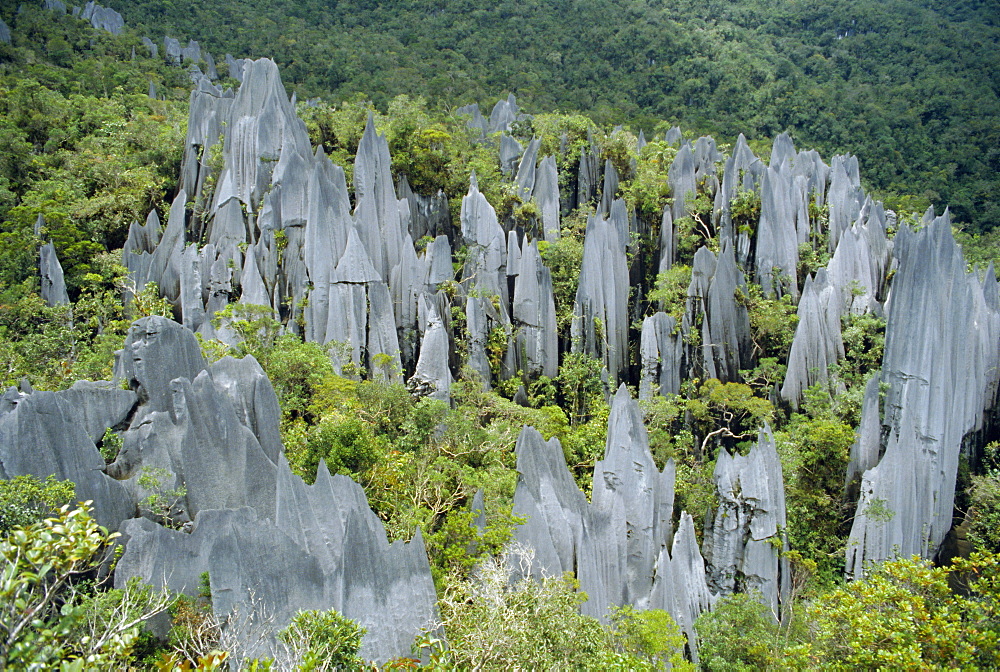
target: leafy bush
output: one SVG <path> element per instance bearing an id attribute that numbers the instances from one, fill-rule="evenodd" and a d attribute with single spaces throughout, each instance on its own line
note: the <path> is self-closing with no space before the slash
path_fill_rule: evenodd
<path id="1" fill-rule="evenodd" d="M 0 537 L 4 536 L 14 528 L 28 526 L 50 515 L 57 513 L 60 507 L 68 504 L 75 498 L 75 484 L 70 480 L 58 481 L 53 474 L 42 480 L 32 475 L 20 475 L 8 480 L 0 480 Z"/>
<path id="2" fill-rule="evenodd" d="M 774 666 L 779 645 L 778 627 L 768 607 L 760 601 L 759 596 L 740 593 L 723 597 L 717 601 L 712 611 L 701 614 L 694 623 L 699 640 L 699 656 L 702 667 L 713 672 L 730 672 L 760 670 Z"/>
<path id="3" fill-rule="evenodd" d="M 335 610 L 325 611 L 300 611 L 293 618 L 289 625 L 278 633 L 278 638 L 286 647 L 287 656 L 283 663 L 293 665 L 304 672 L 322 672 L 328 670 L 348 670 L 362 668 L 366 663 L 357 656 L 365 630 Z"/>
<path id="4" fill-rule="evenodd" d="M 127 660 L 145 619 L 164 610 L 171 601 L 166 591 L 155 592 L 136 582 L 130 582 L 124 590 L 98 593 L 92 583 L 81 579 L 95 573 L 106 559 L 117 533 L 111 534 L 96 524 L 86 504 L 83 508 L 62 507 L 55 516 L 10 530 L 0 543 L 0 668 L 23 669 L 46 669 L 74 659 L 77 669 L 112 669 Z"/>
<path id="5" fill-rule="evenodd" d="M 916 557 L 888 561 L 868 576 L 822 596 L 807 610 L 812 622 L 809 639 L 791 650 L 797 664 L 836 670 L 871 669 L 995 669 L 1000 661 L 1000 556 L 975 554 L 968 559 L 958 559 L 948 568 L 934 568 L 930 562 Z M 972 577 L 967 584 L 968 595 L 954 592 L 949 585 L 949 573 L 957 578 Z"/>

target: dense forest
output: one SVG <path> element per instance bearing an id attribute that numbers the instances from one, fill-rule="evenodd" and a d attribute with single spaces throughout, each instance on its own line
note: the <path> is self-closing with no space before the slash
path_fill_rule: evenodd
<path id="1" fill-rule="evenodd" d="M 271 57 L 282 66 L 286 83 L 303 98 L 318 96 L 335 103 L 360 94 L 382 110 L 398 93 L 424 97 L 435 110 L 473 103 L 489 104 L 513 91 L 529 111 L 584 112 L 599 124 L 628 124 L 636 134 L 666 123 L 731 142 L 739 133 L 764 141 L 783 131 L 827 156 L 849 152 L 861 157 L 863 173 L 891 208 L 901 202 L 913 210 L 949 205 L 958 220 L 980 233 L 1000 224 L 998 193 L 1000 118 L 1000 34 L 994 6 L 986 0 L 956 4 L 897 0 L 876 5 L 862 0 L 847 2 L 613 2 L 606 0 L 503 2 L 481 5 L 459 2 L 355 2 L 221 1 L 190 8 L 155 1 L 109 2 L 132 25 L 156 40 L 163 35 L 197 39 L 214 53 Z"/>
<path id="2" fill-rule="evenodd" d="M 505 548 L 523 519 L 514 509 L 522 426 L 558 441 L 573 483 L 589 500 L 599 488 L 595 466 L 610 450 L 615 381 L 640 397 L 643 320 L 662 314 L 678 325 L 695 315 L 701 261 L 728 253 L 716 198 L 722 182 L 701 178 L 689 193 L 676 194 L 671 166 L 705 132 L 719 140 L 713 172 L 745 148 L 765 160 L 784 152 L 775 137 L 787 131 L 798 147 L 859 157 L 861 185 L 893 211 L 884 232 L 931 230 L 947 205 L 969 268 L 998 258 L 1000 171 L 1000 27 L 988 2 L 795 3 L 757 2 L 505 2 L 483 7 L 457 2 L 217 2 L 194 6 L 139 0 L 107 3 L 123 15 L 126 29 L 116 37 L 71 15 L 30 5 L 0 11 L 12 39 L 0 43 L 0 380 L 11 400 L 36 390 L 65 390 L 78 380 L 108 380 L 133 320 L 156 314 L 187 321 L 186 308 L 166 289 L 138 285 L 125 248 L 151 210 L 184 220 L 186 242 L 208 248 L 228 145 L 198 137 L 191 71 L 163 59 L 162 36 L 196 40 L 218 60 L 222 86 L 239 87 L 221 58 L 274 58 L 309 139 L 343 174 L 358 213 L 369 176 L 356 174 L 371 127 L 384 134 L 394 178 L 438 208 L 438 223 L 410 241 L 422 260 L 447 245 L 454 273 L 435 285 L 434 301 L 449 332 L 446 364 L 455 380 L 445 401 L 404 386 L 420 369 L 415 354 L 394 372 L 385 353 L 351 359 L 349 344 L 305 338 L 306 302 L 239 303 L 249 281 L 229 286 L 230 305 L 206 318 L 198 339 L 205 362 L 252 354 L 273 386 L 280 406 L 279 433 L 290 472 L 312 485 L 325 470 L 357 481 L 391 542 L 422 532 L 447 643 L 428 630 L 414 650 L 434 669 L 523 666 L 630 669 L 697 664 L 705 668 L 995 666 L 1000 602 L 1000 452 L 993 423 L 967 437 L 955 484 L 955 524 L 945 556 L 961 551 L 953 563 L 901 558 L 846 583 L 843 564 L 858 503 L 859 479 L 845 478 L 887 345 L 885 302 L 896 268 L 868 293 L 880 306 L 837 316 L 843 353 L 791 403 L 781 395 L 808 286 L 832 262 L 831 206 L 811 191 L 803 203 L 813 232 L 799 247 L 792 280 L 778 291 L 753 277 L 753 256 L 739 259 L 748 280 L 731 292 L 750 329 L 746 366 L 726 377 L 691 364 L 675 393 L 645 395 L 638 406 L 656 470 L 676 469 L 670 521 L 678 531 L 692 515 L 698 544 L 725 501 L 713 476 L 723 455 L 747 456 L 766 442 L 757 430 L 766 425 L 782 469 L 788 519 L 776 552 L 791 569 L 779 619 L 746 582 L 697 618 L 698 647 L 666 611 L 621 609 L 602 621 L 579 612 L 586 597 L 570 577 L 512 583 Z M 180 598 L 133 583 L 110 590 L 97 580 L 112 539 L 81 509 L 73 509 L 72 485 L 10 473 L 0 484 L 0 551 L 8 565 L 0 580 L 0 662 L 183 669 L 224 664 L 224 623 L 213 621 L 211 576 L 199 594 Z M 463 244 L 466 203 L 476 193 L 550 273 L 558 347 L 551 372 L 511 365 L 517 335 L 497 317 L 482 344 L 484 371 L 471 365 L 475 299 L 503 313 L 502 299 L 468 283 L 473 244 Z M 589 233 L 614 198 L 628 211 L 626 344 L 618 371 L 573 340 Z M 276 636 L 301 670 L 357 665 L 363 631 L 336 613 L 305 612 Z M 604 166 L 600 190 L 560 201 L 558 237 L 545 235 L 540 197 L 526 197 L 516 159 L 501 161 L 503 136 L 556 161 L 559 194 L 581 194 L 581 154 Z M 185 528 L 173 509 L 188 493 L 151 468 L 138 477 L 140 514 L 168 529 Z M 756 243 L 767 210 L 759 183 L 725 204 L 732 230 Z M 474 102 L 486 109 L 515 92 L 521 114 L 501 133 L 482 133 L 456 108 Z M 65 274 L 65 300 L 54 300 L 38 274 L 42 243 L 51 243 Z M 130 429 L 114 426 L 93 446 L 114 466 Z M 684 206 L 672 224 L 675 250 L 666 268 L 660 258 L 666 212 Z M 136 626 L 143 616 L 168 610 L 170 623 L 158 640 Z M 205 179 L 178 203 L 193 146 Z M 701 321 L 673 331 L 682 350 L 699 351 Z M 236 269 L 266 240 L 262 229 L 237 245 Z M 284 232 L 270 240 L 279 257 L 294 253 Z M 28 603 L 45 615 L 32 624 L 17 619 Z M 595 318 L 594 327 L 607 346 L 610 326 Z M 50 566 L 31 555 L 66 553 Z M 141 36 L 161 45 L 154 58 Z"/>

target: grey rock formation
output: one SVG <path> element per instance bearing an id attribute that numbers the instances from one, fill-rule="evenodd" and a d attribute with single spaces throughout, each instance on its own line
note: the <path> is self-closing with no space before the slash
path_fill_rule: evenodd
<path id="1" fill-rule="evenodd" d="M 883 454 L 877 465 L 863 472 L 860 497 L 848 544 L 846 572 L 860 577 L 869 565 L 897 555 L 934 555 L 952 524 L 956 473 L 964 440 L 984 427 L 984 414 L 995 402 L 1000 371 L 1000 309 L 995 278 L 990 272 L 982 282 L 975 272 L 967 273 L 964 259 L 951 234 L 950 218 L 947 212 L 915 233 L 904 226 L 894 238 L 894 252 L 899 262 L 887 307 L 888 321 L 880 382 L 888 387 L 878 428 L 870 411 L 862 423 L 858 452 L 852 462 L 855 472 L 871 462 L 877 440 Z"/>
<path id="2" fill-rule="evenodd" d="M 317 559 L 323 573 L 327 603 L 368 630 L 359 653 L 363 658 L 380 662 L 407 654 L 414 639 L 423 629 L 433 626 L 436 614 L 436 594 L 422 538 L 419 530 L 410 542 L 388 542 L 382 522 L 370 508 L 362 487 L 344 475 L 330 476 L 323 462 L 320 466 L 315 483 L 309 487 L 282 462 L 279 469 L 276 524 L 279 529 L 288 530 L 296 545 Z"/>
<path id="3" fill-rule="evenodd" d="M 181 65 L 182 51 L 179 41 L 176 39 L 168 36 L 164 36 L 164 53 L 165 59 L 169 62 L 177 65 Z"/>
<path id="4" fill-rule="evenodd" d="M 524 149 L 517 140 L 507 134 L 502 134 L 500 138 L 500 162 L 501 170 L 506 176 L 510 177 L 514 175 L 522 156 Z"/>
<path id="5" fill-rule="evenodd" d="M 778 166 L 769 166 L 764 173 L 760 184 L 761 212 L 756 241 L 756 269 L 755 280 L 768 296 L 789 294 L 795 299 L 799 298 L 797 274 L 799 241 L 793 204 L 792 172 L 786 163 Z"/>
<path id="6" fill-rule="evenodd" d="M 506 259 L 507 237 L 498 222 L 495 210 L 478 190 L 477 184 L 473 181 L 467 194 L 463 199 L 461 213 L 461 229 L 464 242 L 468 249 L 465 267 L 463 271 L 463 285 L 471 289 L 477 287 L 480 294 L 501 296 L 503 305 L 507 305 Z"/>
<path id="7" fill-rule="evenodd" d="M 701 613 L 711 609 L 715 599 L 708 586 L 704 560 L 699 549 L 692 517 L 685 511 L 680 514 L 679 524 L 669 554 L 666 548 L 662 549 L 656 563 L 656 573 L 648 605 L 648 609 L 662 609 L 669 613 L 687 638 L 693 663 L 698 663 L 697 634 L 694 628 L 694 622 Z"/>
<path id="8" fill-rule="evenodd" d="M 667 609 L 688 635 L 693 650 L 696 644 L 692 625 L 697 615 L 710 606 L 712 599 L 705 580 L 705 568 L 694 537 L 693 523 L 687 513 L 681 515 L 681 527 L 676 536 L 671 534 L 674 475 L 673 461 L 669 461 L 662 472 L 656 468 L 649 450 L 647 437 L 638 406 L 623 385 L 615 396 L 611 411 L 605 457 L 595 465 L 592 503 L 588 503 L 569 473 L 558 440 L 543 441 L 541 435 L 531 427 L 524 427 L 517 443 L 519 481 L 515 493 L 514 514 L 525 516 L 526 522 L 515 530 L 515 541 L 535 551 L 531 572 L 537 578 L 575 570 L 581 589 L 590 597 L 581 610 L 604 621 L 610 607 L 628 605 L 641 609 Z M 673 552 L 669 551 L 673 535 Z"/>
<path id="9" fill-rule="evenodd" d="M 233 404 L 241 423 L 252 431 L 265 454 L 271 462 L 277 463 L 279 456 L 283 451 L 279 430 L 281 418 L 281 411 L 277 397 L 269 380 L 257 361 L 250 354 L 240 359 L 236 359 L 228 356 L 212 364 L 209 369 L 216 386 L 226 392 Z"/>
<path id="10" fill-rule="evenodd" d="M 253 400 L 245 389 L 236 400 L 215 384 L 203 361 L 197 341 L 191 331 L 165 318 L 155 316 L 142 319 L 133 324 L 118 362 L 117 372 L 139 396 L 140 404 L 123 435 L 123 447 L 115 462 L 107 466 L 107 473 L 118 479 L 131 479 L 130 485 L 141 499 L 150 494 L 139 482 L 144 469 L 162 469 L 167 475 L 159 483 L 163 489 L 185 488 L 187 494 L 177 503 L 176 520 L 193 519 L 199 510 L 253 506 L 261 516 L 270 516 L 273 509 L 275 466 L 246 422 L 274 417 L 274 400 L 261 390 L 261 411 L 248 407 Z M 231 382 L 237 366 L 220 365 L 224 381 Z M 273 428 L 261 430 L 262 435 L 272 440 L 268 450 L 275 451 Z M 242 364 L 252 371 L 253 363 Z"/>
<path id="11" fill-rule="evenodd" d="M 540 258 L 535 241 L 530 242 L 525 238 L 520 257 L 519 272 L 515 281 L 512 316 L 517 335 L 515 346 L 518 359 L 517 369 L 532 377 L 539 375 L 554 378 L 558 372 L 558 345 L 556 325 L 556 316 L 551 274 Z"/>
<path id="12" fill-rule="evenodd" d="M 785 497 L 781 466 L 770 429 L 766 426 L 760 431 L 757 443 L 746 456 L 739 455 L 731 456 L 724 448 L 720 449 L 714 473 L 719 506 L 712 522 L 705 530 L 703 552 L 707 566 L 708 584 L 717 595 L 729 594 L 736 590 L 747 592 L 757 589 L 777 620 L 780 616 L 780 609 L 789 597 L 790 579 L 788 561 L 779 555 L 789 548 L 783 532 L 786 525 Z"/>
<path id="13" fill-rule="evenodd" d="M 758 192 L 762 175 L 766 168 L 761 160 L 754 155 L 747 144 L 745 137 L 740 133 L 730 158 L 726 160 L 722 183 L 716 193 L 713 210 L 717 219 L 716 224 L 719 229 L 721 241 L 731 240 L 734 245 L 737 263 L 746 268 L 750 257 L 750 235 L 735 229 L 732 222 L 731 203 L 741 192 Z"/>
<path id="14" fill-rule="evenodd" d="M 576 201 L 574 205 L 585 205 L 591 203 L 596 195 L 600 176 L 599 152 L 591 133 L 588 129 L 588 146 L 582 147 L 578 168 Z"/>
<path id="15" fill-rule="evenodd" d="M 560 204 L 559 181 L 555 157 L 546 155 L 539 164 L 535 179 L 534 189 L 533 191 L 540 215 L 542 236 L 545 241 L 553 242 L 559 238 L 560 232 Z"/>
<path id="16" fill-rule="evenodd" d="M 298 610 L 331 608 L 323 569 L 318 559 L 299 547 L 284 531 L 249 508 L 202 511 L 195 519 L 189 533 L 167 529 L 145 518 L 128 520 L 122 527 L 126 550 L 116 566 L 115 585 L 122 588 L 131 577 L 139 577 L 156 587 L 166 586 L 173 591 L 198 595 L 202 574 L 209 573 L 212 610 L 225 627 L 222 641 L 231 654 L 240 659 L 276 655 L 274 633 L 284 627 Z"/>
<path id="17" fill-rule="evenodd" d="M 583 257 L 571 331 L 573 352 L 581 352 L 601 360 L 609 374 L 616 382 L 623 373 L 626 360 L 627 346 L 629 277 L 624 247 L 619 232 L 611 221 L 599 216 L 590 216 L 586 232 Z"/>
<path id="18" fill-rule="evenodd" d="M 44 5 L 45 9 L 49 10 L 54 11 L 60 14 L 66 14 L 67 9 L 65 4 L 60 0 L 44 0 Z"/>
<path id="19" fill-rule="evenodd" d="M 122 16 L 116 11 L 110 8 L 103 7 L 92 0 L 85 5 L 83 10 L 80 14 L 80 18 L 90 22 L 95 29 L 102 30 L 109 32 L 115 35 L 120 35 L 124 27 L 124 22 Z"/>
<path id="20" fill-rule="evenodd" d="M 480 133 L 480 139 L 485 140 L 486 136 L 489 132 L 489 122 L 483 116 L 478 104 L 473 103 L 468 105 L 461 107 L 456 110 L 456 115 L 463 116 L 469 116 L 470 118 L 467 123 L 467 127 L 471 129 L 477 129 Z"/>
<path id="21" fill-rule="evenodd" d="M 10 44 L 12 40 L 10 30 L 7 24 L 0 18 L 0 43 L 6 44 Z"/>
<path id="22" fill-rule="evenodd" d="M 447 196 L 440 190 L 434 196 L 427 196 L 416 194 L 412 191 L 405 175 L 402 175 L 397 186 L 397 195 L 400 200 L 405 200 L 409 211 L 408 227 L 409 235 L 413 241 L 418 241 L 425 236 L 435 237 L 452 234 L 450 215 Z"/>
<path id="23" fill-rule="evenodd" d="M 158 58 L 159 52 L 158 45 L 151 40 L 148 36 L 143 36 L 141 39 L 142 44 L 148 49 L 150 58 Z"/>
<path id="24" fill-rule="evenodd" d="M 891 245 L 887 238 L 885 213 L 881 205 L 868 199 L 864 205 L 857 221 L 841 233 L 839 242 L 827 268 L 830 283 L 839 290 L 840 314 L 861 314 L 881 311 L 880 303 L 884 298 L 891 252 Z"/>
<path id="25" fill-rule="evenodd" d="M 512 124 L 520 118 L 520 109 L 516 101 L 514 94 L 509 94 L 507 99 L 498 101 L 491 112 L 488 128 L 488 133 L 509 132 Z"/>
<path id="26" fill-rule="evenodd" d="M 748 310 L 744 304 L 736 298 L 738 293 L 746 294 L 746 284 L 742 271 L 737 267 L 733 246 L 725 243 L 718 258 L 707 296 L 707 308 L 702 326 L 704 369 L 708 376 L 727 382 L 741 380 L 740 370 L 752 367 L 753 351 Z"/>
<path id="27" fill-rule="evenodd" d="M 743 275 L 736 265 L 734 253 L 730 244 L 726 241 L 718 260 L 707 247 L 700 248 L 695 254 L 685 311 L 681 329 L 684 334 L 690 334 L 695 328 L 701 332 L 701 346 L 695 346 L 689 337 L 685 339 L 687 373 L 702 378 L 716 378 L 724 382 L 741 381 L 740 370 L 752 367 L 752 345 L 748 312 L 745 306 L 736 298 L 737 290 L 742 291 L 746 285 Z"/>
<path id="28" fill-rule="evenodd" d="M 697 189 L 695 178 L 695 166 L 694 155 L 689 144 L 684 144 L 680 149 L 672 162 L 668 172 L 668 181 L 670 185 L 671 194 L 674 200 L 672 207 L 672 217 L 674 221 L 690 214 L 690 204 L 694 199 Z"/>
<path id="29" fill-rule="evenodd" d="M 116 427 L 127 419 L 137 399 L 136 395 L 113 384 L 78 382 L 71 389 L 57 392 L 19 392 L 13 387 L 4 395 L 5 403 L 0 409 L 0 480 L 28 474 L 43 478 L 53 474 L 59 479 L 70 479 L 76 484 L 76 499 L 93 500 L 95 520 L 110 529 L 116 529 L 122 521 L 135 515 L 136 501 L 131 493 L 120 483 L 104 473 L 105 463 L 96 446 L 108 428 Z"/>
<path id="30" fill-rule="evenodd" d="M 661 311 L 645 318 L 642 324 L 640 354 L 642 365 L 639 392 L 639 399 L 648 399 L 656 395 L 679 394 L 682 377 L 683 357 L 683 339 L 675 319 Z"/>
<path id="31" fill-rule="evenodd" d="M 228 76 L 242 83 L 244 66 L 246 62 L 246 59 L 236 59 L 227 53 L 225 57 L 228 70 Z"/>
<path id="32" fill-rule="evenodd" d="M 517 457 L 518 482 L 514 498 L 513 514 L 525 517 L 525 522 L 515 530 L 515 539 L 520 543 L 533 549 L 535 555 L 531 570 L 535 579 L 575 571 L 581 547 L 583 531 L 589 517 L 589 503 L 569 473 L 560 443 L 555 437 L 546 442 L 534 428 L 525 426 L 519 436 L 515 450 Z"/>
<path id="33" fill-rule="evenodd" d="M 604 619 L 610 606 L 630 604 L 642 609 L 647 607 L 654 579 L 655 564 L 661 552 L 670 543 L 674 493 L 674 463 L 669 460 L 662 472 L 656 467 L 649 449 L 647 434 L 638 405 L 622 384 L 614 398 L 610 414 L 604 458 L 595 464 L 591 512 L 594 535 L 586 528 L 579 574 L 581 588 L 592 597 L 582 608 L 583 612 Z M 588 539 L 612 543 L 612 548 L 586 545 Z"/>
<path id="34" fill-rule="evenodd" d="M 841 331 L 841 295 L 829 280 L 826 269 L 819 269 L 815 277 L 807 276 L 801 299 L 797 310 L 798 322 L 789 355 L 786 374 L 780 395 L 793 409 L 798 409 L 805 389 L 818 382 L 828 382 L 830 367 L 836 365 L 845 355 Z M 843 390 L 830 389 L 832 394 Z"/>
<path id="35" fill-rule="evenodd" d="M 62 267 L 58 259 L 53 243 L 49 242 L 40 248 L 40 268 L 41 282 L 40 289 L 42 298 L 48 306 L 65 305 L 69 304 L 69 300 Z"/>
<path id="36" fill-rule="evenodd" d="M 440 314 L 431 302 L 424 296 L 421 300 L 422 321 L 426 324 L 422 337 L 419 356 L 414 374 L 406 383 L 413 393 L 445 401 L 450 401 L 450 388 L 453 380 L 449 366 L 449 338 Z"/>
<path id="37" fill-rule="evenodd" d="M 857 219 L 865 200 L 864 193 L 861 189 L 857 157 L 836 155 L 832 158 L 830 169 L 830 182 L 827 200 L 829 207 L 829 232 L 828 245 L 831 252 L 835 251 L 841 236 Z"/>
<path id="38" fill-rule="evenodd" d="M 866 384 L 862 403 L 861 418 L 855 441 L 851 447 L 845 482 L 845 486 L 849 488 L 868 470 L 876 466 L 880 456 L 881 421 L 880 412 L 880 376 L 878 372 L 871 376 Z"/>

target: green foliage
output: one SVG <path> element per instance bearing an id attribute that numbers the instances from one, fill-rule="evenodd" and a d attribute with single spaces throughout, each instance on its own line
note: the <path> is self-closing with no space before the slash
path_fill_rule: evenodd
<path id="1" fill-rule="evenodd" d="M 75 484 L 68 480 L 61 481 L 50 475 L 43 480 L 31 475 L 20 475 L 7 480 L 0 479 L 0 538 L 15 528 L 28 526 L 58 512 L 60 507 L 70 504 L 75 497 Z"/>
<path id="2" fill-rule="evenodd" d="M 688 290 L 691 280 L 692 267 L 683 265 L 674 265 L 668 270 L 658 274 L 654 287 L 649 293 L 648 298 L 651 305 L 656 304 L 660 310 L 672 316 L 679 328 L 685 310 Z"/>
<path id="3" fill-rule="evenodd" d="M 109 534 L 90 517 L 86 503 L 83 508 L 62 507 L 54 516 L 9 530 L 0 540 L 0 624 L 0 666 L 15 669 L 48 669 L 62 665 L 62 669 L 112 669 L 125 664 L 139 639 L 141 624 L 149 617 L 163 611 L 171 601 L 165 591 L 156 592 L 136 581 L 129 582 L 124 589 L 99 593 L 90 582 L 80 581 L 84 576 L 92 574 L 104 561 L 117 534 Z"/>
<path id="4" fill-rule="evenodd" d="M 305 454 L 288 454 L 290 465 L 298 473 L 303 474 L 307 482 L 314 481 L 320 460 L 324 460 L 331 474 L 345 474 L 364 484 L 368 479 L 366 474 L 384 459 L 388 448 L 387 442 L 384 438 L 376 436 L 372 425 L 355 416 L 329 416 L 322 419 L 307 432 Z"/>
<path id="5" fill-rule="evenodd" d="M 788 427 L 776 437 L 785 483 L 788 527 L 786 531 L 791 546 L 805 559 L 815 564 L 811 569 L 820 585 L 830 586 L 838 582 L 842 573 L 846 538 L 849 528 L 850 505 L 844 499 L 844 480 L 850 448 L 856 438 L 853 428 L 830 416 L 812 417 L 794 415 Z"/>
<path id="6" fill-rule="evenodd" d="M 758 285 L 748 282 L 745 293 L 738 289 L 737 298 L 747 307 L 751 326 L 751 336 L 755 346 L 755 350 L 759 357 L 773 357 L 783 362 L 787 360 L 798 320 L 795 307 L 787 294 L 778 299 L 767 297 Z"/>
<path id="7" fill-rule="evenodd" d="M 988 445 L 984 450 L 985 455 L 983 461 L 984 473 L 972 477 L 972 484 L 969 490 L 970 506 L 967 517 L 969 522 L 967 536 L 969 542 L 974 550 L 991 553 L 1000 553 L 1000 464 L 997 464 L 997 457 L 1000 453 L 1000 443 L 995 442 Z"/>
<path id="8" fill-rule="evenodd" d="M 738 187 L 736 193 L 730 203 L 730 213 L 733 226 L 736 232 L 752 236 L 760 219 L 761 201 L 759 192 Z"/>
<path id="9" fill-rule="evenodd" d="M 651 219 L 660 217 L 664 209 L 671 201 L 671 192 L 668 180 L 668 172 L 677 150 L 661 140 L 652 140 L 639 151 L 636 163 L 635 177 L 624 185 L 622 189 L 625 200 L 641 214 Z"/>
<path id="10" fill-rule="evenodd" d="M 557 328 L 560 333 L 568 333 L 574 314 L 574 307 L 583 255 L 583 242 L 589 211 L 580 208 L 562 219 L 562 232 L 558 239 L 552 242 L 540 241 L 538 248 L 542 259 L 551 272 L 557 319 Z"/>
<path id="11" fill-rule="evenodd" d="M 738 593 L 725 596 L 718 600 L 712 610 L 701 614 L 694 623 L 699 639 L 699 657 L 703 669 L 715 672 L 730 672 L 769 669 L 776 666 L 781 648 L 781 640 L 778 626 L 768 607 L 755 595 Z"/>
<path id="12" fill-rule="evenodd" d="M 885 339 L 886 320 L 868 313 L 860 315 L 845 315 L 842 319 L 842 337 L 845 348 L 845 357 L 837 372 L 840 379 L 849 386 L 862 386 L 869 376 L 880 369 L 883 355 Z"/>
<path id="13" fill-rule="evenodd" d="M 445 514 L 439 527 L 425 537 L 425 544 L 432 562 L 431 571 L 439 591 L 443 593 L 448 583 L 469 579 L 478 563 L 503 552 L 510 540 L 516 526 L 523 523 L 525 519 L 512 515 L 511 507 L 507 506 L 498 511 L 491 510 L 482 529 L 476 526 L 476 517 L 481 513 L 462 508 L 453 509 Z"/>
<path id="14" fill-rule="evenodd" d="M 175 474 L 164 468 L 143 466 L 137 481 L 141 493 L 146 493 L 139 503 L 139 509 L 153 520 L 167 527 L 179 529 L 185 522 L 181 516 L 184 511 L 183 501 L 187 494 L 186 488 L 182 483 L 173 487 L 168 487 L 168 483 L 176 481 Z"/>
<path id="15" fill-rule="evenodd" d="M 613 611 L 610 619 L 613 638 L 620 652 L 645 662 L 653 669 L 695 670 L 695 666 L 685 660 L 684 653 L 686 638 L 669 614 L 662 610 L 655 610 L 638 611 L 631 607 L 626 606 Z"/>
<path id="16" fill-rule="evenodd" d="M 993 555 L 974 555 L 968 559 L 959 559 L 949 568 L 935 568 L 928 561 L 917 558 L 888 561 L 864 579 L 850 583 L 819 598 L 807 611 L 812 621 L 810 637 L 791 651 L 801 664 L 829 669 L 915 669 L 938 668 L 990 669 L 1000 664 L 997 645 L 1000 634 L 997 617 L 1000 606 L 1000 557 Z M 968 595 L 952 592 L 948 582 L 949 574 L 968 577 Z"/>
<path id="17" fill-rule="evenodd" d="M 606 660 L 621 660 L 607 632 L 597 620 L 579 613 L 579 605 L 588 598 L 577 590 L 576 582 L 567 577 L 552 577 L 539 581 L 529 578 L 510 583 L 509 579 L 512 568 L 506 557 L 483 562 L 474 580 L 454 583 L 439 602 L 442 623 L 448 635 L 449 647 L 447 665 L 449 669 L 497 669 L 532 668 L 607 669 Z M 524 555 L 521 562 L 531 562 Z M 636 659 L 625 659 L 635 665 Z"/>
<path id="18" fill-rule="evenodd" d="M 602 366 L 600 360 L 583 353 L 565 353 L 556 381 L 562 397 L 569 411 L 570 424 L 576 425 L 586 420 L 602 404 L 603 385 L 600 377 Z"/>
<path id="19" fill-rule="evenodd" d="M 335 610 L 331 609 L 326 611 L 299 611 L 288 625 L 277 634 L 278 638 L 291 652 L 295 669 L 304 672 L 318 672 L 328 670 L 357 669 L 365 666 L 365 662 L 357 655 L 366 630 Z"/>

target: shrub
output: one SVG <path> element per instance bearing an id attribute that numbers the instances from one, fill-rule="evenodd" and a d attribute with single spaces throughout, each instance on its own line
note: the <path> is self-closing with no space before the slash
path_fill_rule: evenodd
<path id="1" fill-rule="evenodd" d="M 319 672 L 327 670 L 344 669 L 348 670 L 362 667 L 366 664 L 357 654 L 361 646 L 361 642 L 366 630 L 334 610 L 325 611 L 299 611 L 288 626 L 278 633 L 278 639 L 286 647 L 285 664 L 290 668 L 293 664 L 298 670 Z"/>

